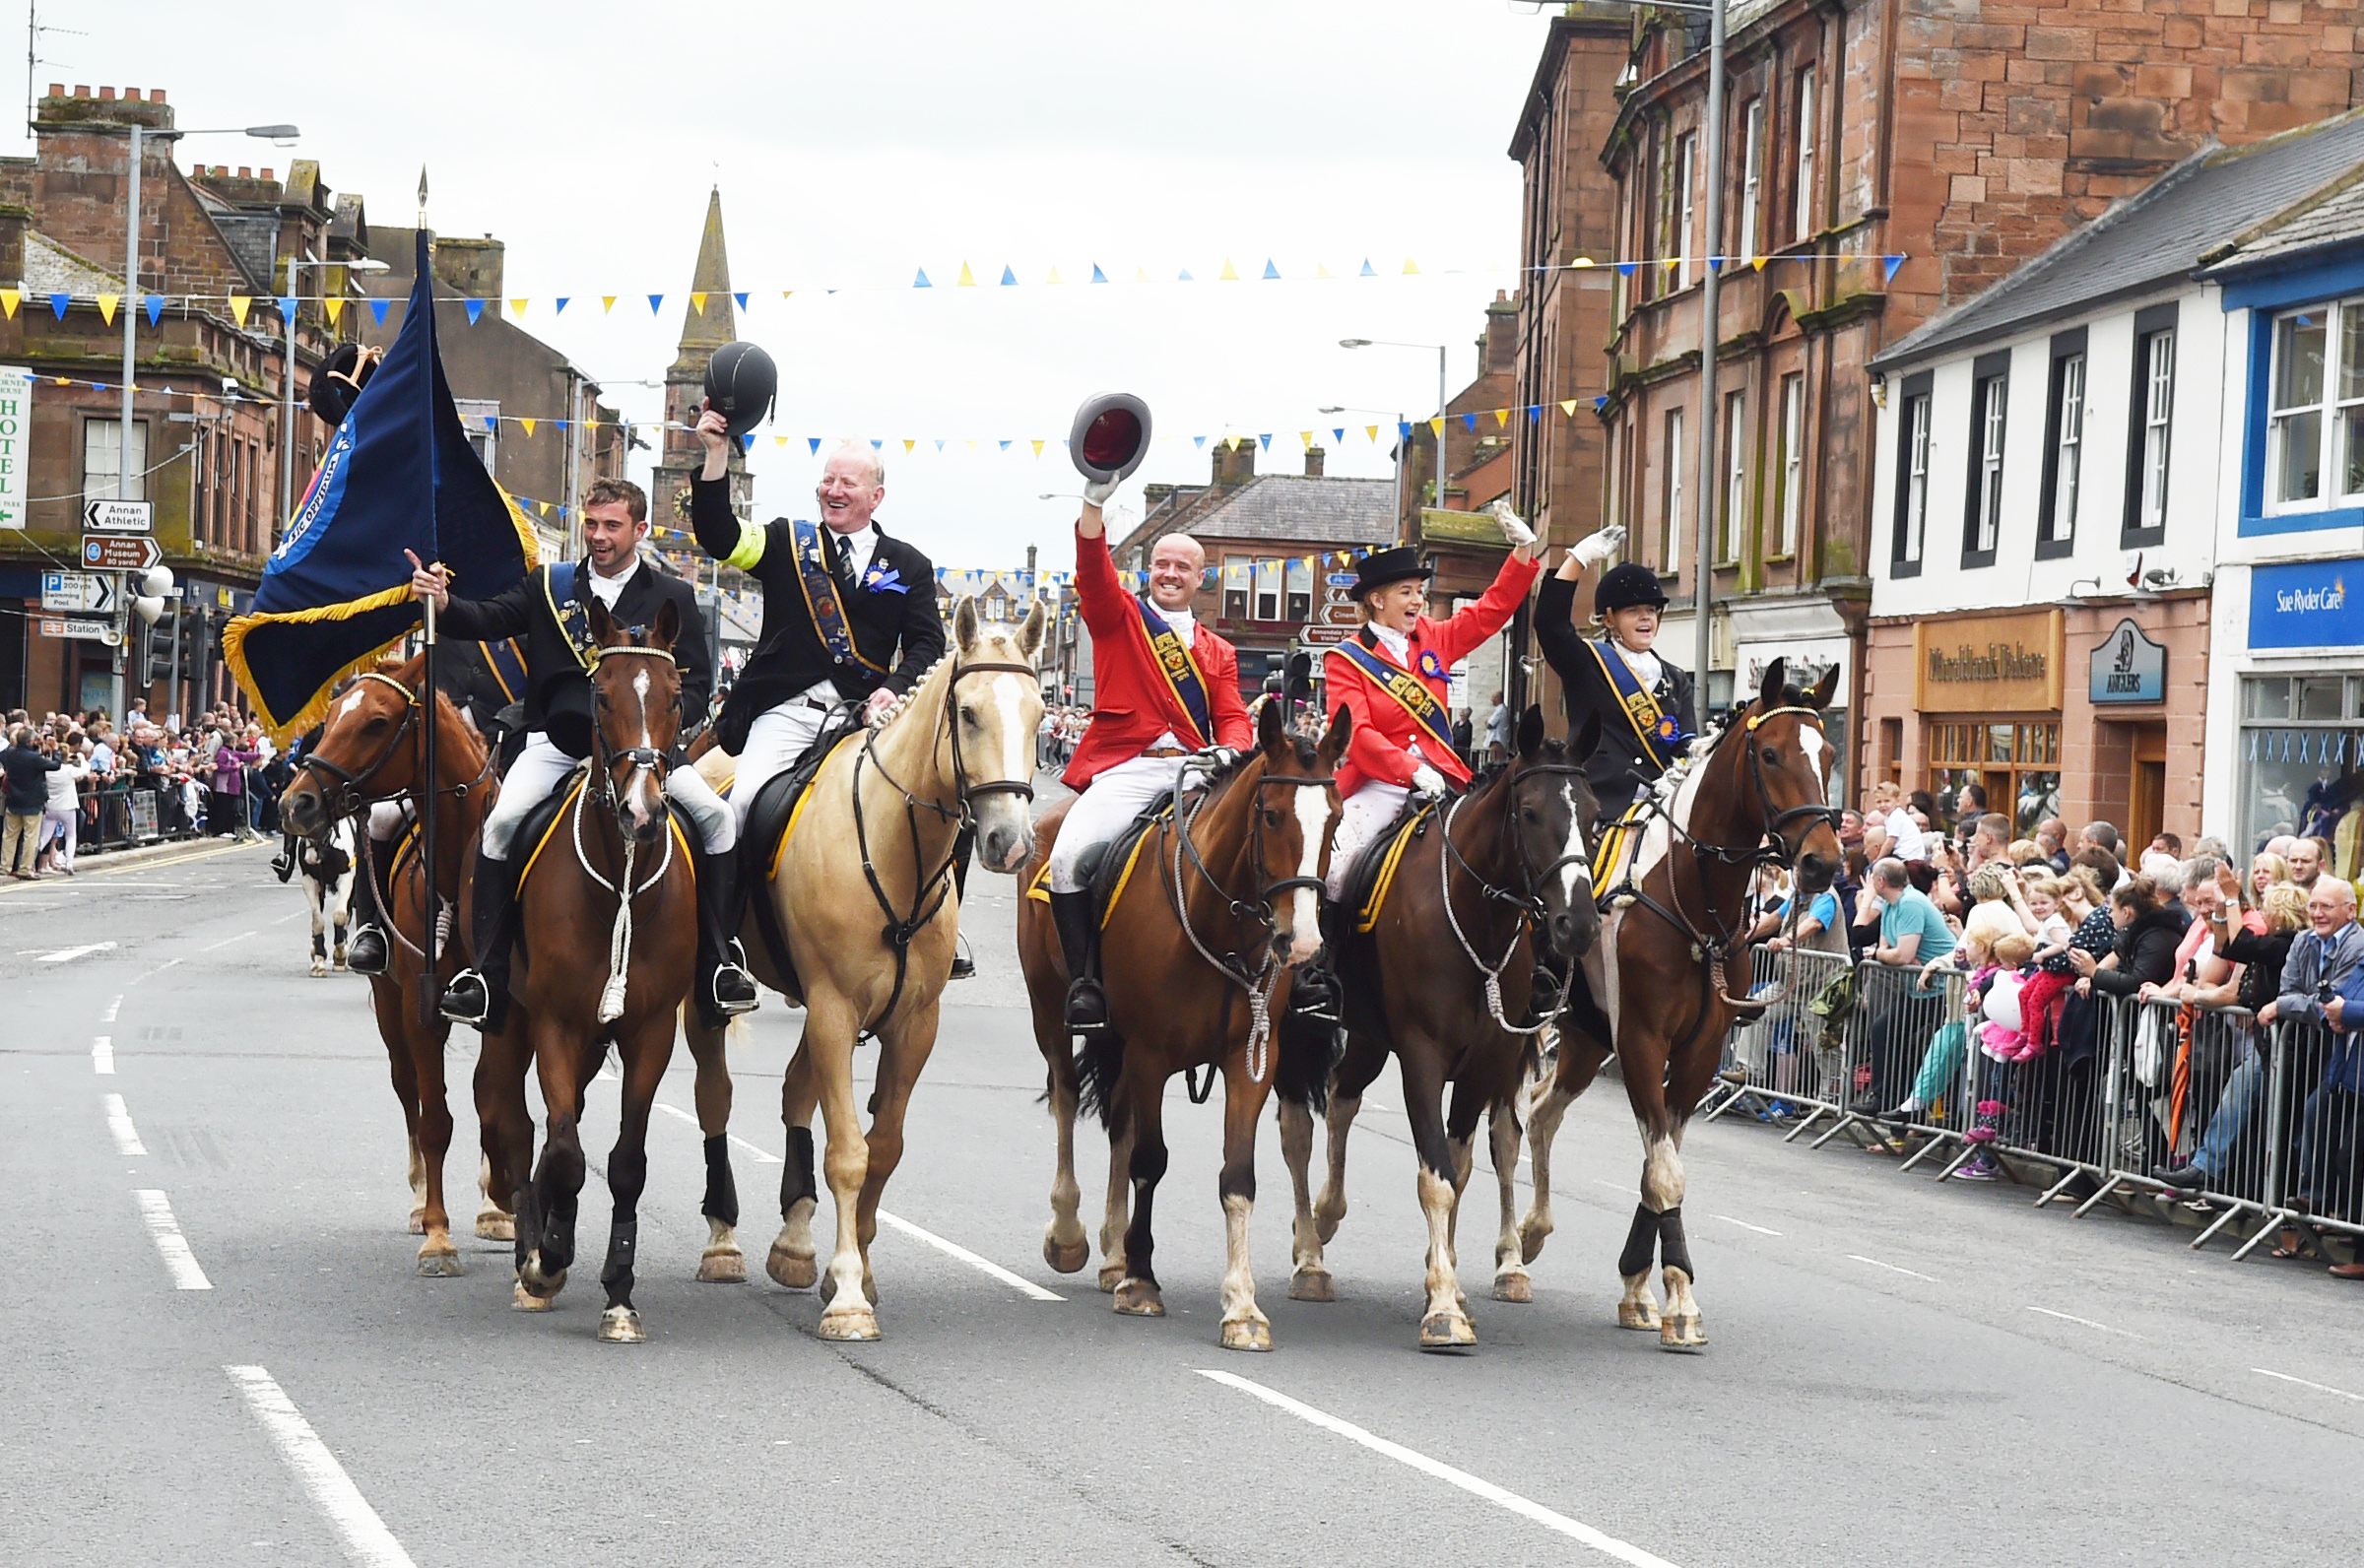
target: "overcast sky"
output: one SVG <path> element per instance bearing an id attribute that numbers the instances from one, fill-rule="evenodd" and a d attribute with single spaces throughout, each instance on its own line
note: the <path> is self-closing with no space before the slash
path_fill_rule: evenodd
<path id="1" fill-rule="evenodd" d="M 181 161 L 274 165 L 314 158 L 332 190 L 363 194 L 377 222 L 408 225 L 420 165 L 430 171 L 432 228 L 506 241 L 507 293 L 534 300 L 523 324 L 572 356 L 628 415 L 651 418 L 674 351 L 709 185 L 721 185 L 734 287 L 754 296 L 739 330 L 780 362 L 783 396 L 751 458 L 764 514 L 805 509 L 819 466 L 803 437 L 886 437 L 889 492 L 881 520 L 949 566 L 1018 565 L 1030 542 L 1065 567 L 1075 502 L 1036 497 L 1080 483 L 1055 441 L 1037 461 L 1024 438 L 1064 435 L 1079 399 L 1103 387 L 1147 397 L 1163 439 L 1136 480 L 1204 481 L 1209 463 L 1190 435 L 1275 432 L 1266 470 L 1299 471 L 1301 429 L 1321 429 L 1333 474 L 1390 476 L 1388 429 L 1375 449 L 1359 428 L 1386 415 L 1318 415 L 1333 403 L 1424 416 L 1436 401 L 1434 355 L 1336 346 L 1346 336 L 1450 344 L 1453 390 L 1472 377 L 1483 303 L 1512 283 L 1518 236 L 1518 168 L 1504 154 L 1548 23 L 1511 0 L 1341 4 L 868 4 L 307 7 L 281 16 L 180 0 L 75 6 L 47 0 L 35 84 L 164 87 L 184 128 L 292 120 L 304 132 L 295 149 L 228 136 L 185 141 Z M 1286 277 L 1376 268 L 1379 280 L 1215 283 L 1226 256 L 1250 279 L 1272 258 Z M 1023 287 L 953 289 L 963 261 L 988 285 L 1010 265 Z M 1116 283 L 1084 288 L 1095 260 Z M 938 288 L 909 288 L 921 266 Z"/>

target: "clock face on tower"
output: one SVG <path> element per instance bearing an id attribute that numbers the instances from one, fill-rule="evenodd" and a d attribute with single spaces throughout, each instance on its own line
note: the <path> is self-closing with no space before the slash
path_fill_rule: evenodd
<path id="1" fill-rule="evenodd" d="M 674 509 L 685 523 L 690 519 L 692 508 L 692 494 L 689 486 L 683 485 L 676 490 L 673 499 Z"/>

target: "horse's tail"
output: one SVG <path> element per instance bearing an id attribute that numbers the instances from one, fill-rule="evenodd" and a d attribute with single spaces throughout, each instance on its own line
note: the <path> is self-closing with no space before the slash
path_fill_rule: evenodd
<path id="1" fill-rule="evenodd" d="M 1085 1114 L 1096 1114 L 1111 1133 L 1117 1132 L 1122 1110 L 1118 1103 L 1118 1088 L 1123 1060 L 1123 1041 L 1112 1029 L 1104 1029 L 1085 1038 L 1076 1060 L 1079 1082 L 1079 1109 Z"/>
<path id="2" fill-rule="evenodd" d="M 1284 1009 L 1277 1022 L 1278 1048 L 1275 1072 L 1275 1091 L 1287 1103 L 1304 1106 L 1317 1115 L 1327 1110 L 1330 1080 L 1338 1059 L 1343 1052 L 1343 1033 L 1328 1023 Z"/>

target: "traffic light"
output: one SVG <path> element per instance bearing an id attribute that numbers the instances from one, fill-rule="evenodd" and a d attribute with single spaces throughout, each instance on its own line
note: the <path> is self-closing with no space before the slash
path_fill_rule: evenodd
<path id="1" fill-rule="evenodd" d="M 180 646 L 179 659 L 183 679 L 187 681 L 201 671 L 206 618 L 203 610 L 193 610 L 184 605 L 177 616 L 176 628 Z"/>
<path id="2" fill-rule="evenodd" d="M 171 637 L 169 626 L 139 621 L 137 625 L 141 652 L 141 684 L 144 687 L 153 686 L 170 679 Z"/>

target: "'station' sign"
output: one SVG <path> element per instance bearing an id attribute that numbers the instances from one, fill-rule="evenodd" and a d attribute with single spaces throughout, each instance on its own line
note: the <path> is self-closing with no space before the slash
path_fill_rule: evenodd
<path id="1" fill-rule="evenodd" d="M 37 627 L 40 635 L 65 639 L 90 640 L 111 643 L 116 639 L 116 631 L 111 621 L 69 617 L 45 617 L 38 619 Z"/>
<path id="2" fill-rule="evenodd" d="M 2124 618 L 2090 656 L 2088 697 L 2095 705 L 2163 702 L 2166 648 L 2148 638 L 2132 618 Z"/>
<path id="3" fill-rule="evenodd" d="M 1914 653 L 1917 706 L 1924 712 L 2016 712 L 2057 710 L 2061 706 L 2063 617 L 2058 607 L 1985 617 L 1915 622 Z"/>

